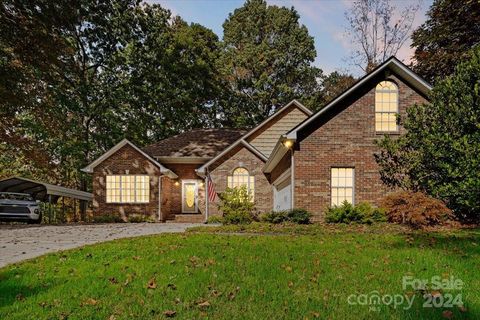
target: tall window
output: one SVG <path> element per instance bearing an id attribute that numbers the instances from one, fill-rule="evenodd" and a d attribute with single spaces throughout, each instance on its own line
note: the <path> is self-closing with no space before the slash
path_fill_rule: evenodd
<path id="1" fill-rule="evenodd" d="M 341 205 L 345 200 L 352 204 L 354 203 L 354 168 L 331 168 L 331 206 Z"/>
<path id="2" fill-rule="evenodd" d="M 143 175 L 106 175 L 106 203 L 149 203 L 149 193 L 150 189 L 149 176 Z"/>
<path id="3" fill-rule="evenodd" d="M 375 95 L 375 130 L 378 132 L 393 132 L 398 131 L 398 128 L 396 120 L 396 116 L 398 113 L 398 90 L 397 85 L 390 81 L 382 81 L 376 86 Z"/>
<path id="4" fill-rule="evenodd" d="M 254 194 L 254 186 L 255 182 L 254 180 L 254 176 L 250 176 L 249 171 L 244 168 L 239 167 L 234 170 L 232 175 L 227 177 L 227 185 L 229 188 L 233 188 L 237 187 L 246 186 L 247 190 L 252 198 L 253 200 Z"/>

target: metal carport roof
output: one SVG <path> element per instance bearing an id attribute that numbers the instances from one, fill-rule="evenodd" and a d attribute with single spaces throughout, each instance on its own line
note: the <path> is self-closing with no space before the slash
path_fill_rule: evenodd
<path id="1" fill-rule="evenodd" d="M 87 201 L 91 201 L 94 194 L 86 192 L 50 184 L 43 182 L 20 177 L 11 177 L 1 180 L 0 181 L 0 192 L 8 192 L 27 193 L 32 195 L 36 200 L 47 201 L 49 196 L 53 196 L 54 198 L 63 197 L 67 197 Z"/>

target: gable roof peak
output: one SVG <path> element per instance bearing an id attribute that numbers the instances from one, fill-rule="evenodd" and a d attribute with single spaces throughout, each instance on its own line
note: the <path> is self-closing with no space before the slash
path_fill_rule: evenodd
<path id="1" fill-rule="evenodd" d="M 425 80 L 414 72 L 396 57 L 395 56 L 391 56 L 381 64 L 365 75 L 357 81 L 351 86 L 322 108 L 286 133 L 286 138 L 291 139 L 297 139 L 297 132 L 326 112 L 334 107 L 359 88 L 373 78 L 388 69 L 389 69 L 402 78 L 409 84 L 427 97 L 432 88 L 432 86 Z"/>
<path id="2" fill-rule="evenodd" d="M 127 145 L 131 146 L 134 149 L 158 167 L 160 168 L 160 172 L 172 178 L 177 178 L 178 176 L 173 172 L 169 169 L 165 167 L 158 162 L 154 159 L 144 152 L 134 144 L 125 138 L 118 143 L 102 155 L 87 166 L 80 170 L 88 173 L 92 173 L 94 168 L 112 155 L 123 147 Z"/>

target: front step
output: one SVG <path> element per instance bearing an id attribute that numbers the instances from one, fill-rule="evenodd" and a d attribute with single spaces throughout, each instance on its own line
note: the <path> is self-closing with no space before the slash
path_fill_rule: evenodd
<path id="1" fill-rule="evenodd" d="M 174 219 L 169 219 L 165 221 L 168 223 L 203 223 L 205 220 L 203 215 L 201 214 L 176 214 Z"/>

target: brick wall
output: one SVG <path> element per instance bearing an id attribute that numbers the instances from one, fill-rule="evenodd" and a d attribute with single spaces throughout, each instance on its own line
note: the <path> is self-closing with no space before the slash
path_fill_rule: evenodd
<path id="1" fill-rule="evenodd" d="M 379 199 L 390 191 L 380 180 L 379 169 L 374 158 L 374 153 L 378 151 L 374 141 L 384 136 L 375 132 L 375 101 L 374 96 L 375 86 L 381 79 L 376 79 L 376 82 L 372 82 L 366 91 L 360 98 L 345 106 L 337 105 L 342 111 L 337 114 L 326 115 L 315 126 L 298 145 L 295 154 L 295 207 L 304 208 L 314 213 L 314 220 L 322 220 L 324 211 L 330 204 L 330 167 L 355 167 L 355 190 L 354 199 L 356 203 L 367 201 L 377 205 Z M 406 108 L 416 103 L 423 103 L 425 99 L 399 79 L 390 75 L 389 79 L 394 81 L 399 86 L 399 107 L 401 115 L 405 115 Z"/>
<path id="2" fill-rule="evenodd" d="M 239 147 L 234 150 L 218 161 L 210 169 L 211 177 L 217 193 L 223 192 L 227 186 L 227 176 L 232 174 L 233 170 L 238 167 L 242 167 L 248 170 L 250 174 L 255 176 L 255 193 L 254 197 L 257 210 L 263 212 L 272 211 L 273 201 L 272 188 L 262 170 L 264 162 L 247 149 L 243 147 Z M 219 201 L 219 199 L 217 195 L 215 203 L 209 203 L 209 215 L 221 215 L 217 208 Z"/>
<path id="3" fill-rule="evenodd" d="M 127 220 L 129 215 L 134 214 L 142 214 L 151 218 L 157 220 L 158 216 L 158 188 L 160 173 L 160 169 L 135 149 L 129 145 L 125 145 L 111 156 L 94 168 L 93 177 L 93 215 L 117 214 L 125 220 Z M 141 174 L 150 176 L 150 192 L 149 203 L 141 204 L 122 204 L 106 203 L 106 175 L 116 174 L 120 175 L 127 174 L 127 170 L 129 175 Z"/>

